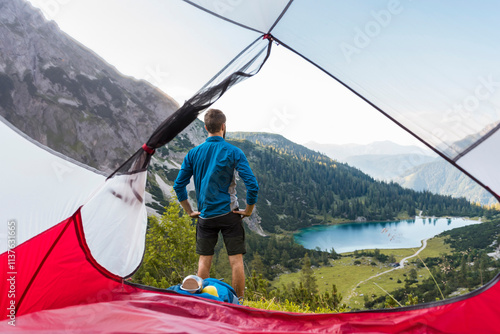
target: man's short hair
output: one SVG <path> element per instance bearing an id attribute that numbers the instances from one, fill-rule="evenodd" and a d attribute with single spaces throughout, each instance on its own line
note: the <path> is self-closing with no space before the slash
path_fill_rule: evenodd
<path id="1" fill-rule="evenodd" d="M 226 122 L 226 118 L 224 114 L 221 110 L 217 109 L 209 109 L 206 113 L 204 117 L 205 124 L 206 128 L 209 133 L 214 133 L 218 132 L 222 129 L 222 125 Z"/>

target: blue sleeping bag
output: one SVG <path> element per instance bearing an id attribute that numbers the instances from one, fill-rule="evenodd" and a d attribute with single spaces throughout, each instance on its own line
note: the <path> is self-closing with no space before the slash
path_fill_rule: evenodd
<path id="1" fill-rule="evenodd" d="M 208 293 L 199 293 L 201 292 L 194 293 L 187 291 L 185 291 L 180 288 L 182 284 L 175 285 L 168 288 L 167 290 L 171 290 L 177 292 L 181 294 L 198 296 L 203 298 L 225 302 L 235 304 L 240 304 L 237 297 L 235 290 L 228 284 L 220 280 L 213 278 L 207 278 L 203 280 L 203 289 L 207 286 L 213 286 L 217 289 L 218 297 Z"/>

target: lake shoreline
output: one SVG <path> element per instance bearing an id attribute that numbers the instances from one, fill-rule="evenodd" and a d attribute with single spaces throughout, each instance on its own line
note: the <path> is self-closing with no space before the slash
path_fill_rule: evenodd
<path id="1" fill-rule="evenodd" d="M 319 224 L 301 229 L 293 234 L 295 242 L 303 246 L 308 249 L 320 249 L 323 251 L 331 251 L 332 247 L 339 254 L 370 249 L 400 249 L 419 247 L 421 240 L 434 237 L 445 231 L 464 226 L 481 223 L 481 219 L 476 216 L 476 220 L 466 217 L 436 217 L 416 216 L 412 219 L 385 221 L 361 222 L 354 222 L 339 224 Z"/>
<path id="2" fill-rule="evenodd" d="M 300 232 L 300 230 L 309 228 L 309 227 L 324 226 L 345 225 L 345 224 L 368 223 L 381 223 L 394 222 L 395 220 L 378 220 L 371 221 L 365 220 L 367 221 L 359 220 L 351 220 L 347 221 L 340 221 L 336 222 L 326 223 L 313 224 L 308 227 L 306 227 L 293 231 L 291 232 L 296 233 Z M 461 219 L 477 221 L 482 222 L 482 217 L 476 217 L 478 216 L 473 217 L 459 216 L 444 216 L 440 217 L 432 216 L 422 216 L 418 215 L 413 217 L 398 217 L 396 220 L 401 221 L 404 220 L 410 220 L 418 218 L 421 219 L 441 219 L 439 218 L 448 219 Z"/>

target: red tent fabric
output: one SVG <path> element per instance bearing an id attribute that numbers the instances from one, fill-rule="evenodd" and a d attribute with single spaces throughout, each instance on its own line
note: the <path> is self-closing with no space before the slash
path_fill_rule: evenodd
<path id="1" fill-rule="evenodd" d="M 15 256 L 16 271 L 9 275 L 15 284 L 16 316 L 48 309 L 58 308 L 86 303 L 92 303 L 107 300 L 103 299 L 109 291 L 114 291 L 121 288 L 121 278 L 109 273 L 105 269 L 98 265 L 90 254 L 83 233 L 80 213 L 79 209 L 73 216 L 13 249 Z M 8 314 L 8 308 L 11 298 L 2 298 L 0 302 L 3 320 Z M 8 252 L 1 254 L 2 264 L 6 264 Z M 2 285 L 3 296 L 7 295 L 6 289 L 10 289 L 10 285 Z"/>
<path id="2" fill-rule="evenodd" d="M 20 332 L 64 333 L 73 332 L 98 333 L 178 333 L 199 333 L 203 332 L 220 333 L 250 333 L 261 332 L 284 333 L 441 333 L 498 333 L 500 326 L 500 283 L 500 275 L 484 287 L 467 295 L 445 301 L 397 309 L 333 314 L 301 314 L 260 310 L 212 301 L 132 284 L 109 272 L 95 261 L 86 243 L 79 209 L 73 216 L 50 229 L 15 248 L 17 270 L 24 275 L 15 275 L 16 306 L 15 323 L 4 321 L 0 323 L 1 333 Z M 9 318 L 9 298 L 1 298 L 2 319 Z M 11 285 L 2 280 L 2 293 L 5 297 Z M 8 253 L 2 253 L 0 262 L 5 265 Z"/>
<path id="3" fill-rule="evenodd" d="M 381 45 L 399 45 L 397 53 L 392 48 L 359 46 L 360 38 L 352 35 L 352 23 L 357 22 L 367 29 L 382 28 L 389 19 L 388 13 L 398 16 L 402 8 L 398 3 L 381 1 L 347 2 L 318 0 L 314 7 L 306 0 L 258 1 L 230 1 L 230 6 L 221 6 L 219 1 L 185 1 L 232 24 L 235 31 L 224 31 L 231 34 L 242 28 L 252 33 L 253 41 L 194 96 L 161 124 L 142 148 L 104 182 L 104 176 L 37 144 L 0 116 L 0 138 L 10 145 L 1 145 L 2 157 L 13 157 L 21 153 L 30 159 L 29 164 L 17 158 L 1 166 L 0 183 L 6 190 L 1 193 L 0 200 L 10 210 L 0 210 L 3 222 L 16 223 L 15 238 L 0 233 L 8 243 L 0 243 L 2 271 L 0 287 L 1 333 L 34 332 L 57 333 L 61 332 L 106 333 L 116 332 L 249 333 L 261 332 L 362 333 L 500 333 L 500 276 L 482 288 L 467 295 L 444 301 L 397 309 L 337 314 L 298 314 L 261 310 L 210 301 L 131 284 L 125 280 L 141 263 L 147 224 L 145 197 L 146 171 L 154 150 L 168 142 L 235 84 L 257 73 L 269 56 L 272 44 L 276 42 L 304 58 L 338 81 L 482 185 L 498 198 L 500 187 L 498 173 L 500 133 L 500 98 L 491 91 L 499 85 L 491 72 L 498 67 L 498 36 L 493 24 L 498 22 L 497 16 L 484 14 L 498 12 L 498 4 L 492 2 L 479 4 L 464 2 L 454 4 L 465 23 L 460 20 L 429 19 L 427 11 L 436 12 L 434 2 L 413 2 L 416 9 L 405 11 L 412 20 L 398 20 L 402 26 L 392 26 L 393 33 L 380 36 Z M 488 106 L 465 113 L 447 109 L 457 101 L 469 108 L 467 103 L 488 99 Z M 470 78 L 478 78 L 480 84 L 471 88 L 475 95 L 464 95 L 463 88 L 470 84 Z M 430 62 L 425 51 L 430 41 L 438 52 Z M 458 45 L 464 57 L 450 63 Z M 485 40 L 489 43 L 459 43 L 467 36 L 466 42 Z M 448 9 L 438 12 L 448 19 Z M 440 92 L 441 87 L 447 87 L 448 95 Z M 372 13 L 367 23 L 363 13 Z M 439 29 L 445 20 L 449 29 Z M 459 34 L 465 26 L 470 34 Z M 335 22 L 329 26 L 317 22 Z M 4 116 L 11 115 L 0 108 Z M 425 37 L 409 39 L 405 36 Z"/>

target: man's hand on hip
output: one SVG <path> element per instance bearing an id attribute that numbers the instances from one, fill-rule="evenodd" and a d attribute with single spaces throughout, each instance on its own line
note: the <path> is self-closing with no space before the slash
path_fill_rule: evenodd
<path id="1" fill-rule="evenodd" d="M 196 211 L 191 212 L 189 215 L 191 218 L 198 218 L 200 214 L 200 212 Z"/>
<path id="2" fill-rule="evenodd" d="M 193 211 L 187 199 L 180 202 L 180 203 L 182 207 L 188 215 L 192 218 L 198 218 L 200 214 L 200 212 L 198 211 Z"/>
<path id="3" fill-rule="evenodd" d="M 244 217 L 249 217 L 252 213 L 253 209 L 255 205 L 255 204 L 251 205 L 247 205 L 245 209 L 246 210 L 235 210 L 232 212 L 240 215 Z"/>

